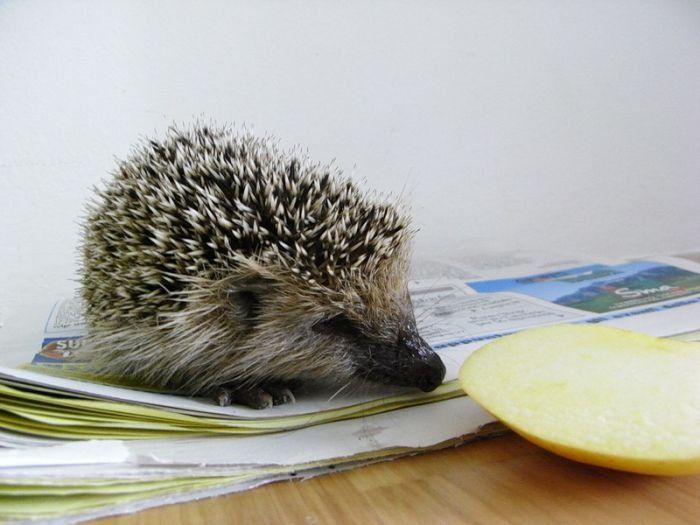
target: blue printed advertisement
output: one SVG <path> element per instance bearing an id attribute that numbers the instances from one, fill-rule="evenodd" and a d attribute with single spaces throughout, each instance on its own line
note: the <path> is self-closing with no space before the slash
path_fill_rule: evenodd
<path id="1" fill-rule="evenodd" d="M 514 292 L 538 298 L 564 306 L 595 313 L 603 313 L 655 303 L 700 293 L 700 274 L 662 263 L 650 261 L 636 261 L 631 263 L 609 266 L 599 264 L 523 277 L 472 282 L 467 284 L 479 293 L 498 292 Z"/>

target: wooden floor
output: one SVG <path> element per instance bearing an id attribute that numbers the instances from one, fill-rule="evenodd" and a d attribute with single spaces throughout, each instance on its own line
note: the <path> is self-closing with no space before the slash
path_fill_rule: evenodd
<path id="1" fill-rule="evenodd" d="M 280 482 L 246 492 L 218 498 L 148 510 L 137 514 L 100 520 L 99 525 L 174 525 L 200 523 L 255 524 L 319 524 L 336 523 L 361 524 L 502 524 L 552 523 L 563 524 L 653 524 L 700 523 L 700 476 L 668 478 L 634 475 L 580 465 L 546 453 L 513 434 L 456 448 L 435 452 L 296 482 Z"/>

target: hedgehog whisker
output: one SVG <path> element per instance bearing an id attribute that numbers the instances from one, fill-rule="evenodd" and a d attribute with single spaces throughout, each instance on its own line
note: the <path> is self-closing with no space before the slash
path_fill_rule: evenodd
<path id="1" fill-rule="evenodd" d="M 426 307 L 419 315 L 419 317 L 416 321 L 422 320 L 431 315 L 437 310 L 437 307 L 441 302 L 449 297 L 448 295 L 444 295 L 435 302 Z"/>
<path id="2" fill-rule="evenodd" d="M 336 391 L 333 395 L 328 398 L 326 402 L 329 403 L 336 397 L 344 390 L 350 386 L 352 382 L 348 381 Z"/>

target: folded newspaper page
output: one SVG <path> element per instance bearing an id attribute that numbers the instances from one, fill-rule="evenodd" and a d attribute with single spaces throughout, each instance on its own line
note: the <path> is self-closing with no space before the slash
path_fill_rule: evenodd
<path id="1" fill-rule="evenodd" d="M 0 482 L 0 519 L 47 519 L 61 516 L 65 519 L 85 519 L 121 512 L 130 512 L 151 506 L 248 489 L 260 484 L 283 479 L 299 479 L 425 451 L 459 445 L 470 440 L 502 434 L 502 427 L 490 424 L 491 416 L 464 397 L 435 405 L 411 407 L 403 410 L 287 432 L 261 436 L 122 441 L 83 442 L 85 456 L 95 462 L 91 465 L 76 456 L 76 443 L 0 452 Z"/>

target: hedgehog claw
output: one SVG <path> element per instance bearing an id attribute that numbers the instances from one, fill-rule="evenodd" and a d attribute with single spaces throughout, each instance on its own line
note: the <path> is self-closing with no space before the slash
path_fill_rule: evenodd
<path id="1" fill-rule="evenodd" d="M 250 407 L 256 409 L 263 409 L 286 403 L 295 402 L 295 398 L 290 389 L 273 386 L 265 387 L 236 388 L 226 387 L 222 387 L 217 390 L 213 399 L 222 407 L 238 404 Z"/>
<path id="2" fill-rule="evenodd" d="M 251 408 L 260 409 L 264 409 L 273 406 L 273 397 L 268 393 L 261 389 L 257 389 L 251 397 L 251 402 L 247 403 Z"/>
<path id="3" fill-rule="evenodd" d="M 231 392 L 226 389 L 222 388 L 217 392 L 216 399 L 219 406 L 222 407 L 230 406 L 232 403 L 232 399 Z"/>
<path id="4" fill-rule="evenodd" d="M 290 389 L 286 388 L 268 388 L 267 390 L 272 394 L 273 402 L 275 406 L 288 403 L 295 403 L 295 397 Z"/>

